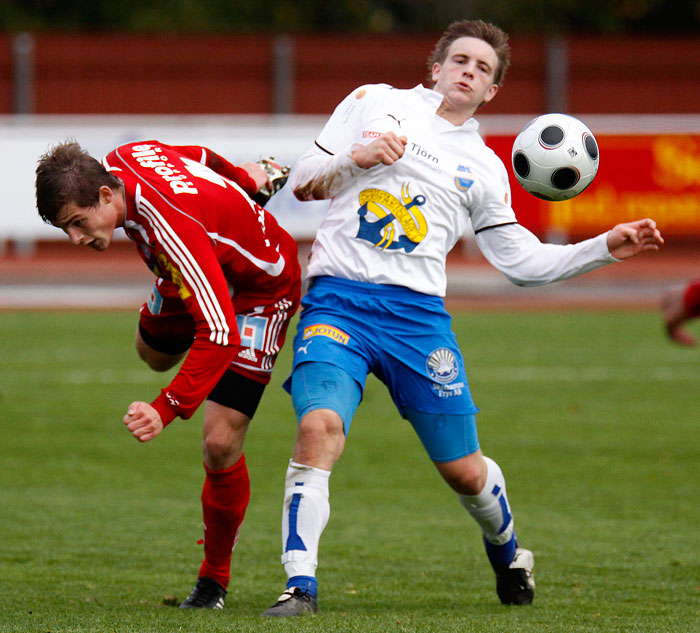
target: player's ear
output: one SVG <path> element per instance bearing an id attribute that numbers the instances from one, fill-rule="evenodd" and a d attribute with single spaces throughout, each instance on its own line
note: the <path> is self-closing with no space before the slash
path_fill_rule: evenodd
<path id="1" fill-rule="evenodd" d="M 112 202 L 114 195 L 114 193 L 110 187 L 106 185 L 102 185 L 99 189 L 99 202 L 103 204 L 108 204 Z"/>
<path id="2" fill-rule="evenodd" d="M 433 83 L 436 83 L 438 79 L 441 69 L 441 65 L 437 62 L 435 62 L 432 67 L 431 72 L 431 76 Z"/>
<path id="3" fill-rule="evenodd" d="M 498 91 L 499 87 L 497 84 L 491 84 L 488 89 L 484 97 L 483 102 L 487 103 L 491 101 L 496 95 Z"/>

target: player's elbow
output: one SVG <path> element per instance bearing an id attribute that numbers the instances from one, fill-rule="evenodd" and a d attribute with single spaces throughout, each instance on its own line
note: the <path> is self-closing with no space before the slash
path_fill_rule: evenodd
<path id="1" fill-rule="evenodd" d="M 300 185 L 293 188 L 293 192 L 296 198 L 300 201 L 308 201 L 314 199 L 310 197 L 310 192 L 307 186 Z"/>
<path id="2" fill-rule="evenodd" d="M 322 198 L 317 196 L 317 193 L 312 183 L 308 183 L 295 187 L 293 190 L 295 197 L 300 201 L 312 201 L 322 199 Z"/>
<path id="3" fill-rule="evenodd" d="M 510 274 L 505 275 L 509 282 L 519 287 L 533 287 L 543 285 L 549 283 L 549 280 L 535 279 L 522 276 L 517 277 Z"/>
<path id="4" fill-rule="evenodd" d="M 328 199 L 331 195 L 330 181 L 326 179 L 312 179 L 307 182 L 298 184 L 293 187 L 293 192 L 296 198 L 301 201 L 316 201 Z"/>
<path id="5" fill-rule="evenodd" d="M 523 279 L 517 278 L 511 276 L 507 276 L 507 279 L 513 284 L 519 287 L 526 287 L 529 285 L 528 281 Z"/>

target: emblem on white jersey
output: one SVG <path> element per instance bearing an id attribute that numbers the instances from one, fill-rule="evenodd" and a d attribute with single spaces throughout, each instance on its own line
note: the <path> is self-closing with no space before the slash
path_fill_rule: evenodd
<path id="1" fill-rule="evenodd" d="M 473 185 L 474 181 L 471 170 L 470 168 L 462 165 L 459 165 L 457 169 L 458 173 L 455 177 L 455 184 L 460 191 L 466 191 Z"/>
<path id="2" fill-rule="evenodd" d="M 452 382 L 459 375 L 459 366 L 455 354 L 447 348 L 438 348 L 429 355 L 426 364 L 426 369 L 430 378 L 438 383 L 445 384 Z"/>
<path id="3" fill-rule="evenodd" d="M 395 121 L 400 129 L 401 125 L 401 123 L 406 120 L 406 118 L 402 118 L 400 119 L 395 116 L 391 114 L 387 113 L 386 117 L 387 116 Z"/>
<path id="4" fill-rule="evenodd" d="M 426 197 L 422 195 L 417 195 L 413 197 L 409 194 L 409 184 L 402 185 L 401 200 L 386 191 L 378 189 L 367 189 L 361 192 L 359 196 L 360 207 L 358 211 L 359 219 L 359 226 L 356 238 L 366 240 L 382 250 L 392 250 L 403 249 L 408 253 L 412 252 L 425 237 L 428 230 L 427 223 L 419 207 L 426 203 Z M 377 218 L 374 222 L 367 218 L 370 214 Z"/>

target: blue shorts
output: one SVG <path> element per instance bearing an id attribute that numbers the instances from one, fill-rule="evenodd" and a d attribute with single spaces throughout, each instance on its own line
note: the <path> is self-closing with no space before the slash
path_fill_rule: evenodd
<path id="1" fill-rule="evenodd" d="M 458 428 L 448 431 L 438 443 L 452 444 L 452 437 L 469 438 L 468 447 L 456 452 L 469 454 L 478 448 L 474 415 L 478 410 L 471 397 L 462 355 L 451 327 L 451 319 L 441 298 L 422 294 L 403 287 L 374 284 L 329 277 L 314 278 L 310 289 L 302 301 L 302 310 L 294 342 L 293 374 L 284 386 L 293 396 L 298 418 L 310 410 L 320 408 L 343 409 L 342 417 L 347 431 L 369 372 L 374 373 L 387 387 L 402 417 L 410 419 L 426 448 L 435 438 L 424 438 L 419 428 L 428 428 L 424 414 L 435 414 L 441 421 L 460 420 Z M 316 393 L 312 400 L 302 401 L 301 390 L 292 390 L 291 385 L 299 366 L 309 362 L 319 362 L 336 366 L 349 375 L 359 386 L 359 397 L 343 397 L 334 392 Z M 434 460 L 445 461 L 456 459 L 453 445 L 428 450 Z"/>

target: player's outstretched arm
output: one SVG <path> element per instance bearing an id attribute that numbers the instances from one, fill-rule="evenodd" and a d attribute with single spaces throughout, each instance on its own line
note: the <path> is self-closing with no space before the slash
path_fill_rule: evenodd
<path id="1" fill-rule="evenodd" d="M 354 149 L 351 153 L 354 162 L 360 167 L 364 169 L 368 169 L 380 164 L 391 165 L 403 156 L 408 139 L 404 136 L 398 136 L 394 132 L 389 131 L 368 144 Z"/>
<path id="2" fill-rule="evenodd" d="M 659 250 L 664 241 L 654 221 L 648 218 L 641 220 L 616 225 L 607 235 L 607 244 L 610 254 L 618 260 L 628 259 L 643 252 Z"/>
<path id="3" fill-rule="evenodd" d="M 124 423 L 135 438 L 142 442 L 148 441 L 160 434 L 164 427 L 161 417 L 157 410 L 149 404 L 145 402 L 135 401 L 130 404 L 126 414 L 123 419 Z"/>
<path id="4" fill-rule="evenodd" d="M 300 157 L 290 175 L 290 184 L 296 198 L 301 201 L 306 201 L 330 199 L 348 186 L 364 170 L 381 164 L 390 165 L 403 156 L 407 140 L 404 136 L 399 137 L 393 132 L 388 132 L 364 146 L 360 145 L 336 154 L 330 153 L 317 144 Z"/>

